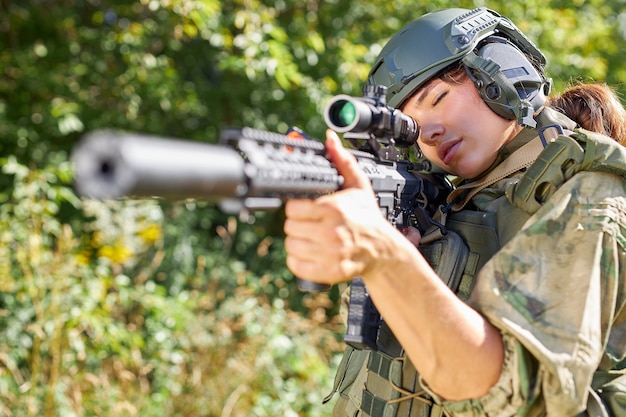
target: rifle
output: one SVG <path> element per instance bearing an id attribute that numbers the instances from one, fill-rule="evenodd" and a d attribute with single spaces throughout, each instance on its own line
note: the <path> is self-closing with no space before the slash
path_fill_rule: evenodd
<path id="1" fill-rule="evenodd" d="M 79 195 L 97 199 L 123 197 L 180 199 L 195 198 L 215 202 L 223 212 L 244 216 L 251 211 L 279 209 L 287 198 L 313 198 L 342 189 L 343 179 L 325 156 L 324 143 L 309 138 L 297 128 L 286 135 L 245 127 L 222 129 L 217 145 L 132 133 L 123 133 L 106 130 L 87 133 L 72 152 L 75 175 L 75 187 Z M 416 143 L 419 128 L 413 119 L 385 105 L 383 88 L 367 89 L 363 99 L 341 95 L 334 97 L 324 111 L 327 125 L 341 133 L 356 149 L 349 149 L 371 181 L 383 216 L 401 230 L 415 224 L 423 231 L 435 223 L 429 217 L 445 199 L 452 187 L 443 175 L 423 173 L 429 168 L 428 162 L 412 162 L 406 152 L 401 152 L 397 147 L 407 148 Z M 375 349 L 381 319 L 360 278 L 355 278 L 351 287 L 351 299 L 348 316 L 348 328 L 344 340 L 355 347 Z M 298 287 L 304 291 L 319 291 L 329 287 L 298 279 Z"/>

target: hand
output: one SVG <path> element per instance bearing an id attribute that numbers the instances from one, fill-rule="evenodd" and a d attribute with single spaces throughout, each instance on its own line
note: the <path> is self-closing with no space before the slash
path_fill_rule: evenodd
<path id="1" fill-rule="evenodd" d="M 286 218 L 284 229 L 286 234 L 285 245 L 287 256 L 287 266 L 297 276 L 303 279 L 331 284 L 349 280 L 373 270 L 381 254 L 381 244 L 387 240 L 386 235 L 395 230 L 382 215 L 369 180 L 358 165 L 355 158 L 344 149 L 336 133 L 328 130 L 326 144 L 328 157 L 344 178 L 344 187 L 341 191 L 313 200 L 289 200 L 286 205 Z"/>

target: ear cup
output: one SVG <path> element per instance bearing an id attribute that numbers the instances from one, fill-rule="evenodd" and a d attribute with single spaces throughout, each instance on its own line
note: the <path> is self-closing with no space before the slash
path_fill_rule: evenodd
<path id="1" fill-rule="evenodd" d="M 550 85 L 531 63 L 524 53 L 506 39 L 498 36 L 493 36 L 486 39 L 464 62 L 481 96 L 487 105 L 497 114 L 507 119 L 520 119 L 529 116 L 521 113 L 539 109 L 545 103 L 546 95 Z"/>
<path id="2" fill-rule="evenodd" d="M 499 99 L 501 95 L 501 91 L 499 86 L 495 84 L 491 84 L 486 86 L 483 90 L 484 91 L 484 95 L 488 100 L 492 101 L 497 100 Z"/>

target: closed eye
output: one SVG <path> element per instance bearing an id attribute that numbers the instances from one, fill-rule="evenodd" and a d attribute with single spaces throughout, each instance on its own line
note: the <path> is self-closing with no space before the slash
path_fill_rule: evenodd
<path id="1" fill-rule="evenodd" d="M 438 104 L 447 94 L 449 92 L 445 91 L 437 95 L 433 101 L 432 105 L 434 106 Z"/>

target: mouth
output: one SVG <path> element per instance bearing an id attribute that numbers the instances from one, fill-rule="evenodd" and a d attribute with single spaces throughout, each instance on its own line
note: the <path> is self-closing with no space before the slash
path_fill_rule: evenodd
<path id="1" fill-rule="evenodd" d="M 438 149 L 438 156 L 443 163 L 447 165 L 453 160 L 456 155 L 461 143 L 461 139 L 455 139 L 453 140 L 449 140 L 441 144 Z"/>

